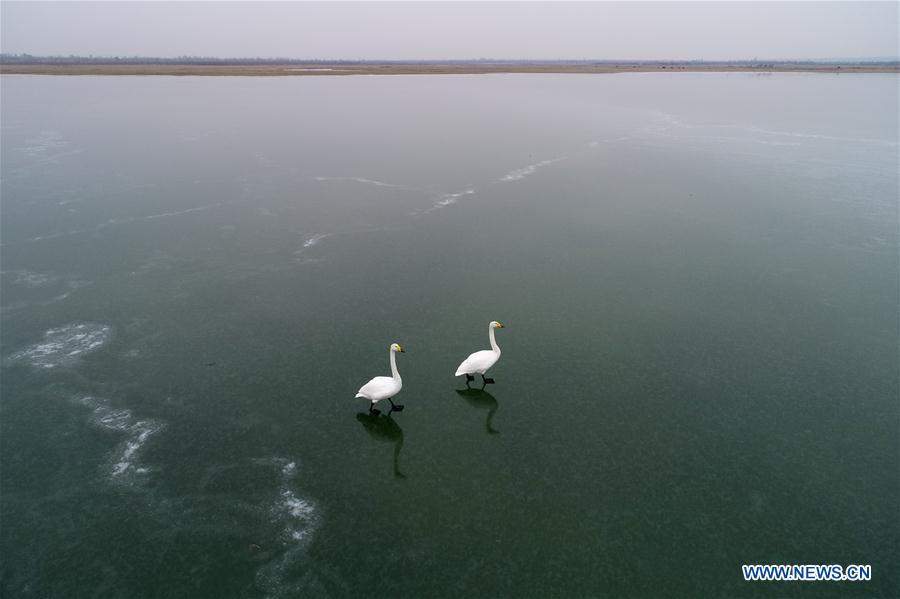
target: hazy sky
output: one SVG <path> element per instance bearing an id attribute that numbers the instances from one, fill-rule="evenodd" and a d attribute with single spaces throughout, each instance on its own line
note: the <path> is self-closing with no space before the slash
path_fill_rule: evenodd
<path id="1" fill-rule="evenodd" d="M 0 46 L 3 52 L 41 55 L 246 56 L 338 59 L 545 58 L 675 59 L 812 58 L 898 56 L 898 2 L 483 2 L 66 2 L 4 1 L 0 3 Z"/>

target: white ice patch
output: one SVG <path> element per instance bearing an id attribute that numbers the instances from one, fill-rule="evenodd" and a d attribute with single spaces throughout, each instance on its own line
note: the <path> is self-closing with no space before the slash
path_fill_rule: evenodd
<path id="1" fill-rule="evenodd" d="M 19 270 L 15 271 L 2 271 L 0 274 L 7 275 L 15 275 L 12 279 L 11 284 L 31 289 L 49 287 L 53 286 L 62 287 L 71 290 L 75 290 L 90 285 L 90 282 L 79 279 L 73 276 L 62 276 L 54 274 L 37 272 L 25 270 Z M 67 297 L 69 292 L 62 294 Z"/>
<path id="2" fill-rule="evenodd" d="M 24 270 L 22 271 L 17 271 L 16 276 L 13 280 L 13 284 L 31 288 L 47 286 L 56 282 L 57 278 L 51 275 Z"/>
<path id="3" fill-rule="evenodd" d="M 319 262 L 323 259 L 307 256 L 308 252 L 318 244 L 322 240 L 333 235 L 333 233 L 317 233 L 305 239 L 302 244 L 301 248 L 293 252 L 293 254 L 296 258 L 297 262 L 304 263 L 314 263 Z"/>
<path id="4" fill-rule="evenodd" d="M 856 143 L 884 145 L 895 147 L 899 145 L 897 142 L 887 139 L 846 137 L 790 131 L 771 130 L 757 127 L 749 127 L 734 125 L 722 126 L 722 127 L 742 130 L 752 133 L 773 136 L 794 138 Z"/>
<path id="5" fill-rule="evenodd" d="M 443 194 L 437 197 L 431 207 L 424 209 L 415 210 L 409 214 L 420 215 L 429 213 L 451 205 L 457 202 L 460 197 L 470 195 L 475 193 L 475 188 L 468 188 L 463 191 L 454 193 L 449 193 Z"/>
<path id="6" fill-rule="evenodd" d="M 560 158 L 551 159 L 532 164 L 520 169 L 513 170 L 508 173 L 499 180 L 501 182 L 509 182 L 519 180 L 531 175 L 538 169 L 555 163 L 563 160 L 567 157 L 558 157 Z"/>
<path id="7" fill-rule="evenodd" d="M 305 540 L 312 533 L 316 520 L 316 509 L 312 502 L 297 495 L 292 488 L 292 482 L 297 472 L 296 462 L 276 457 L 276 463 L 283 463 L 281 470 L 281 485 L 279 491 L 280 498 L 272 508 L 273 516 L 279 520 L 283 520 L 285 524 L 283 540 L 300 541 Z"/>
<path id="8" fill-rule="evenodd" d="M 126 439 L 115 448 L 110 457 L 108 468 L 109 476 L 115 480 L 124 480 L 133 475 L 147 474 L 150 469 L 138 465 L 137 460 L 140 452 L 150 437 L 164 428 L 164 424 L 160 421 L 149 419 L 137 420 L 129 409 L 114 408 L 108 399 L 86 396 L 74 399 L 75 403 L 85 406 L 91 410 L 90 423 L 101 429 L 126 434 Z"/>
<path id="9" fill-rule="evenodd" d="M 13 354 L 7 359 L 11 362 L 27 362 L 31 367 L 46 369 L 70 366 L 74 364 L 83 356 L 99 349 L 110 340 L 112 330 L 110 326 L 94 323 L 73 323 L 54 329 L 47 330 L 43 341 Z"/>
<path id="10" fill-rule="evenodd" d="M 315 516 L 315 508 L 310 502 L 296 496 L 293 491 L 285 488 L 282 492 L 282 507 L 291 520 L 287 528 L 290 538 L 295 541 L 302 541 L 311 533 L 310 524 Z"/>
<path id="11" fill-rule="evenodd" d="M 657 130 L 652 130 L 652 133 L 661 137 L 671 138 L 681 140 L 695 140 L 701 142 L 710 142 L 714 143 L 723 142 L 731 142 L 748 143 L 772 146 L 780 146 L 799 147 L 803 145 L 801 142 L 780 141 L 747 137 L 716 135 L 707 134 L 693 135 L 681 134 L 675 135 L 667 132 L 669 128 L 664 128 Z"/>
<path id="12" fill-rule="evenodd" d="M 384 187 L 416 190 L 416 188 L 407 185 L 390 183 L 361 177 L 324 177 L 318 176 L 313 178 L 314 180 L 322 182 L 337 181 L 346 181 L 375 186 L 380 187 Z"/>
<path id="13" fill-rule="evenodd" d="M 27 270 L 19 270 L 15 271 L 5 271 L 0 274 L 6 274 L 15 275 L 11 283 L 30 290 L 35 288 L 41 292 L 56 292 L 55 294 L 37 302 L 40 305 L 45 306 L 62 301 L 71 295 L 73 291 L 87 286 L 92 283 L 69 276 L 61 276 L 53 274 L 34 272 Z M 29 305 L 23 303 L 22 308 Z"/>
<path id="14" fill-rule="evenodd" d="M 19 148 L 25 155 L 36 157 L 45 155 L 50 150 L 65 147 L 68 143 L 59 132 L 46 130 L 40 132 L 37 136 L 27 139 L 25 147 Z"/>
<path id="15" fill-rule="evenodd" d="M 461 197 L 468 195 L 474 194 L 475 190 L 473 188 L 469 188 L 461 192 L 445 194 L 438 198 L 434 205 L 435 208 L 441 208 L 455 203 Z"/>
<path id="16" fill-rule="evenodd" d="M 332 234 L 322 233 L 318 233 L 308 238 L 303 242 L 302 247 L 303 249 L 307 249 L 316 245 L 323 239 L 330 236 Z"/>
<path id="17" fill-rule="evenodd" d="M 91 228 L 83 229 L 77 229 L 36 236 L 20 241 L 0 244 L 0 247 L 30 243 L 96 232 L 111 226 L 134 223 L 143 221 L 169 218 L 204 211 L 223 206 L 224 204 L 220 202 L 212 204 L 190 208 L 184 210 L 167 212 L 156 214 L 109 219 Z"/>
<path id="18" fill-rule="evenodd" d="M 149 437 L 163 428 L 159 423 L 149 420 L 144 420 L 133 423 L 129 428 L 130 438 L 117 449 L 112 472 L 112 477 L 119 477 L 130 472 L 137 474 L 147 473 L 147 469 L 135 466 L 136 455 L 144 445 Z"/>
<path id="19" fill-rule="evenodd" d="M 612 143 L 623 141 L 625 141 L 632 138 L 629 136 L 621 136 L 613 138 L 607 138 L 599 140 L 591 141 L 589 144 L 589 148 L 594 149 L 598 148 L 601 144 Z"/>
<path id="20" fill-rule="evenodd" d="M 703 129 L 712 130 L 723 129 L 749 133 L 758 137 L 734 137 L 710 135 L 711 136 L 700 135 L 695 137 L 713 140 L 741 141 L 776 146 L 797 146 L 804 145 L 799 141 L 777 141 L 761 139 L 757 136 L 762 136 L 803 140 L 822 140 L 832 142 L 885 145 L 897 148 L 900 144 L 890 139 L 846 137 L 815 133 L 767 129 L 757 126 L 734 124 L 691 124 L 677 118 L 673 115 L 656 111 L 655 116 L 663 122 L 665 126 L 650 127 L 645 130 L 657 133 L 675 128 L 680 129 Z"/>
<path id="21" fill-rule="evenodd" d="M 312 501 L 302 497 L 295 491 L 293 482 L 298 470 L 296 462 L 279 457 L 275 457 L 260 463 L 280 465 L 281 479 L 277 498 L 270 509 L 271 518 L 283 528 L 279 540 L 284 549 L 280 557 L 262 566 L 257 573 L 257 584 L 266 591 L 267 596 L 278 597 L 282 596 L 289 597 L 297 596 L 305 586 L 316 583 L 305 576 L 305 585 L 292 584 L 286 580 L 289 571 L 294 570 L 305 561 L 304 557 L 318 523 L 318 509 Z"/>
<path id="22" fill-rule="evenodd" d="M 158 219 L 162 218 L 166 218 L 203 211 L 222 206 L 222 203 L 217 203 L 213 204 L 200 206 L 178 211 L 174 211 L 156 214 L 141 216 L 128 217 L 116 219 L 109 219 L 97 227 L 98 229 L 112 225 L 132 223 L 137 221 Z"/>

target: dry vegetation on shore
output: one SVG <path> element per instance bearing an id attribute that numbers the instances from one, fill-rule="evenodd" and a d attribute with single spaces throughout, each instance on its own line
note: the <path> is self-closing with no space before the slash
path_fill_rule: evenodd
<path id="1" fill-rule="evenodd" d="M 6 63 L 0 64 L 0 74 L 71 75 L 155 75 L 178 76 L 320 76 L 462 74 L 520 73 L 556 73 L 589 74 L 633 72 L 806 72 L 832 73 L 899 73 L 900 69 L 897 64 L 874 63 L 839 64 L 817 63 L 774 63 L 762 64 L 740 63 L 583 63 L 530 63 L 524 62 L 502 63 L 464 62 L 456 63 L 369 63 L 257 64 L 34 64 Z"/>

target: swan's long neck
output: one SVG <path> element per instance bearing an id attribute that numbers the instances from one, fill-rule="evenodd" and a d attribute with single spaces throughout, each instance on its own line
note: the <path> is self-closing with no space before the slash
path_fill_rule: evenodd
<path id="1" fill-rule="evenodd" d="M 396 356 L 396 352 L 390 349 L 390 362 L 391 366 L 392 376 L 394 380 L 400 380 L 401 378 L 397 368 L 395 354 Z"/>
<path id="2" fill-rule="evenodd" d="M 494 327 L 489 327 L 489 336 L 492 349 L 495 353 L 500 354 L 501 351 L 495 339 L 495 331 Z"/>

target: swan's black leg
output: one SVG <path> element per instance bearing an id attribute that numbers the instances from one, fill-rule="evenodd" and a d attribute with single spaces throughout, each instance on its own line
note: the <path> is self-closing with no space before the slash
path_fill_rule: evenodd
<path id="1" fill-rule="evenodd" d="M 392 400 L 392 399 L 389 398 L 389 402 L 391 403 L 391 411 L 401 411 L 404 409 L 404 405 L 400 404 L 401 405 L 395 405 Z"/>
<path id="2" fill-rule="evenodd" d="M 496 382 L 491 378 L 486 378 L 482 373 L 483 385 L 485 386 L 488 384 L 493 384 Z"/>
<path id="3" fill-rule="evenodd" d="M 376 409 L 375 407 L 375 403 L 373 402 L 374 403 L 370 403 L 369 413 L 375 416 L 377 416 L 381 414 L 380 410 Z"/>
<path id="4" fill-rule="evenodd" d="M 466 380 L 466 384 L 468 388 L 469 386 L 469 384 L 474 381 L 474 376 L 470 374 L 465 374 Z"/>

